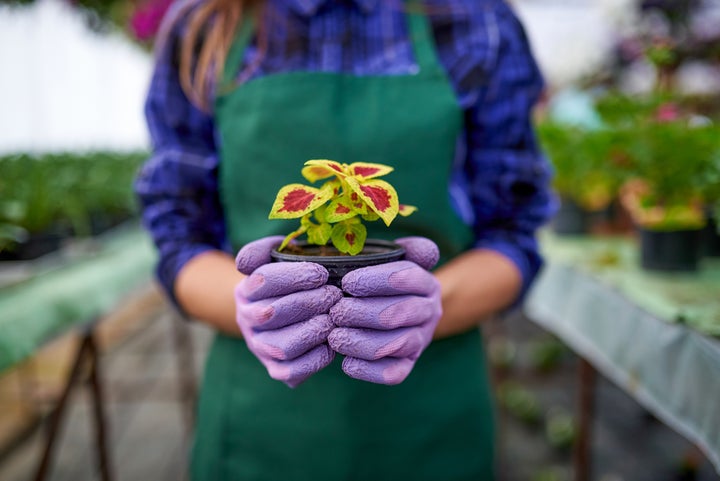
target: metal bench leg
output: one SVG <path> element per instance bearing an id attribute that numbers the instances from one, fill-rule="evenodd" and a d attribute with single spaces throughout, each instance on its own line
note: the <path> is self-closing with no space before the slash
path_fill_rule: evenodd
<path id="1" fill-rule="evenodd" d="M 101 382 L 102 377 L 100 373 L 100 355 L 97 344 L 95 341 L 94 330 L 90 329 L 86 334 L 88 341 L 88 350 L 91 361 L 89 376 L 88 381 L 91 387 L 92 393 L 98 460 L 101 477 L 102 481 L 113 481 L 108 444 L 108 437 L 103 389 Z"/>
<path id="2" fill-rule="evenodd" d="M 103 400 L 101 394 L 100 376 L 98 367 L 99 353 L 94 338 L 94 329 L 92 325 L 83 332 L 80 344 L 76 352 L 73 364 L 58 402 L 52 413 L 46 437 L 44 449 L 34 479 L 38 481 L 43 481 L 47 476 L 50 466 L 57 436 L 65 413 L 69 396 L 72 390 L 78 383 L 86 357 L 90 363 L 89 381 L 92 385 L 92 389 L 97 437 L 97 447 L 102 480 L 107 481 L 112 481 L 109 458 L 107 447 L 107 431 L 105 421 Z"/>
<path id="3" fill-rule="evenodd" d="M 594 401 L 597 372 L 590 362 L 581 357 L 579 359 L 578 373 L 577 406 L 579 417 L 578 435 L 575 442 L 573 455 L 574 475 L 576 481 L 589 481 L 591 477 L 592 459 L 591 453 L 592 449 L 592 426 L 594 415 Z"/>
<path id="4" fill-rule="evenodd" d="M 179 393 L 185 424 L 187 438 L 190 439 L 194 426 L 195 404 L 197 385 L 194 362 L 192 337 L 188 323 L 192 322 L 178 315 L 171 315 L 171 320 L 173 335 L 173 344 L 176 356 L 179 384 Z"/>

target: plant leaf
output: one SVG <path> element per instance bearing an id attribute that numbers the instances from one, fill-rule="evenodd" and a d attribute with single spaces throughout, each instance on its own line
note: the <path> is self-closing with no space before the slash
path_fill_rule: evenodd
<path id="1" fill-rule="evenodd" d="M 332 227 L 328 222 L 324 222 L 319 224 L 312 224 L 307 230 L 307 234 L 308 242 L 312 244 L 319 245 L 323 245 L 327 244 L 330 239 L 332 231 Z"/>
<path id="2" fill-rule="evenodd" d="M 322 205 L 315 209 L 314 213 L 313 213 L 316 220 L 320 223 L 326 222 L 325 214 L 326 212 L 326 207 L 328 206 Z"/>
<path id="3" fill-rule="evenodd" d="M 308 160 L 301 172 L 304 177 L 309 181 L 313 183 L 318 180 L 334 176 L 344 177 L 346 175 L 342 164 L 331 160 L 319 159 L 315 159 L 313 160 Z"/>
<path id="4" fill-rule="evenodd" d="M 374 178 L 389 174 L 394 170 L 392 167 L 382 164 L 359 162 L 354 162 L 347 167 L 350 174 L 357 177 L 361 180 Z"/>
<path id="5" fill-rule="evenodd" d="M 351 188 L 373 211 L 377 213 L 387 226 L 391 224 L 398 212 L 399 208 L 398 196 L 394 188 L 388 183 L 384 181 L 375 179 L 361 182 L 354 178 L 349 177 L 345 180 Z"/>
<path id="6" fill-rule="evenodd" d="M 330 223 L 336 223 L 348 219 L 357 215 L 358 214 L 352 206 L 348 204 L 346 199 L 342 198 L 337 198 L 330 202 L 326 210 L 325 216 L 325 220 Z"/>
<path id="7" fill-rule="evenodd" d="M 325 182 L 320 188 L 324 195 L 329 195 L 329 199 L 338 195 L 342 187 L 342 182 L 338 179 L 333 179 Z"/>
<path id="8" fill-rule="evenodd" d="M 344 196 L 344 201 L 349 205 L 358 213 L 364 215 L 372 212 L 367 203 L 355 192 L 348 186 L 346 194 Z"/>
<path id="9" fill-rule="evenodd" d="M 399 204 L 399 207 L 398 214 L 404 217 L 406 217 L 417 211 L 417 207 L 405 204 Z"/>
<path id="10" fill-rule="evenodd" d="M 375 213 L 376 212 L 370 210 L 366 213 L 362 215 L 362 219 L 369 222 L 376 221 L 381 218 Z"/>
<path id="11" fill-rule="evenodd" d="M 349 221 L 337 223 L 332 229 L 331 237 L 333 245 L 341 252 L 352 255 L 356 255 L 362 251 L 367 237 L 367 231 L 365 227 L 362 223 Z"/>
<path id="12" fill-rule="evenodd" d="M 277 195 L 269 215 L 269 219 L 288 219 L 300 217 L 312 211 L 326 202 L 333 195 L 331 190 L 321 190 L 300 184 L 290 184 L 281 188 Z"/>

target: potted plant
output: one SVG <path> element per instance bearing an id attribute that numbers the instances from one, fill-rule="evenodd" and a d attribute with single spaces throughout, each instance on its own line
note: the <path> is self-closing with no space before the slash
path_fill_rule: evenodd
<path id="1" fill-rule="evenodd" d="M 287 235 L 283 242 L 273 251 L 272 256 L 275 261 L 311 261 L 322 265 L 328 269 L 330 276 L 328 282 L 339 286 L 342 278 L 347 272 L 362 266 L 374 265 L 401 259 L 405 250 L 400 246 L 387 241 L 367 238 L 367 230 L 363 222 L 383 221 L 389 227 L 398 214 L 405 217 L 416 211 L 415 207 L 399 203 L 397 192 L 391 184 L 378 178 L 393 172 L 393 168 L 386 165 L 360 162 L 345 164 L 330 160 L 316 160 L 308 160 L 300 173 L 311 183 L 326 180 L 319 188 L 296 183 L 283 186 L 279 191 L 269 214 L 269 219 L 289 219 L 300 218 L 300 227 Z M 308 239 L 302 242 L 290 242 L 303 235 Z"/>
<path id="2" fill-rule="evenodd" d="M 543 121 L 537 127 L 540 142 L 554 167 L 553 186 L 560 198 L 560 208 L 550 224 L 556 233 L 563 235 L 585 234 L 591 230 L 591 224 L 609 208 L 616 195 L 619 184 L 618 171 L 615 164 L 616 157 L 613 153 L 612 134 L 606 129 L 590 129 L 548 121 Z"/>
<path id="3" fill-rule="evenodd" d="M 128 153 L 111 153 L 96 152 L 84 154 L 61 153 L 40 155 L 24 154 L 0 156 L 0 169 L 2 176 L 0 183 L 0 261 L 30 260 L 57 250 L 70 239 L 95 236 L 135 216 L 137 211 L 132 190 L 132 180 L 137 169 L 148 155 L 142 152 Z"/>
<path id="4" fill-rule="evenodd" d="M 716 157 L 720 149 L 720 133 L 714 124 L 693 125 L 684 118 L 679 118 L 660 121 L 651 119 L 633 127 L 633 135 L 628 137 L 627 153 L 633 160 L 634 179 L 626 183 L 622 189 L 621 200 L 640 231 L 641 266 L 650 270 L 675 271 L 692 271 L 697 269 L 701 253 L 700 246 L 701 232 L 706 223 L 705 206 L 716 166 Z"/>

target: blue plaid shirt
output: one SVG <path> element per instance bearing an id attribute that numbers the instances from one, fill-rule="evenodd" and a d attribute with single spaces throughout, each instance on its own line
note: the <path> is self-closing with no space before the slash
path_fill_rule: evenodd
<path id="1" fill-rule="evenodd" d="M 475 247 L 495 250 L 514 262 L 522 274 L 525 290 L 542 264 L 534 234 L 555 208 L 549 185 L 550 167 L 540 152 L 531 125 L 531 111 L 544 85 L 520 22 L 503 0 L 428 0 L 427 4 L 440 60 L 445 67 L 464 114 L 465 128 L 457 144 L 455 165 L 449 195 L 460 216 L 475 229 Z M 143 207 L 143 219 L 159 250 L 158 278 L 170 296 L 177 272 L 193 257 L 212 248 L 229 251 L 218 193 L 218 171 L 217 136 L 212 117 L 193 106 L 180 89 L 177 67 L 177 43 L 185 28 L 182 18 L 175 22 L 184 0 L 169 12 L 167 21 L 174 25 L 159 50 L 145 108 L 154 150 L 134 184 Z M 355 75 L 405 75 L 417 71 L 400 1 L 359 0 L 268 0 L 265 19 L 269 23 L 269 49 L 253 77 L 288 71 L 321 71 L 351 73 Z M 250 45 L 243 60 L 248 65 L 259 55 L 256 46 Z"/>

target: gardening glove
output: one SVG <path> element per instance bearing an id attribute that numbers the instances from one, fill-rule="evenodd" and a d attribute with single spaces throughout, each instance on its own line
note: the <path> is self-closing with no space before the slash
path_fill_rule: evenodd
<path id="1" fill-rule="evenodd" d="M 341 289 L 326 284 L 328 273 L 324 267 L 311 262 L 290 262 L 272 263 L 270 256 L 271 249 L 281 243 L 283 237 L 276 236 L 259 239 L 247 245 L 240 250 L 236 258 L 236 264 L 239 271 L 247 275 L 235 288 L 236 319 L 249 349 L 267 369 L 271 378 L 281 381 L 291 387 L 295 387 L 332 362 L 335 352 L 327 345 L 327 337 L 334 326 L 328 315 L 328 311 L 342 296 Z"/>
<path id="2" fill-rule="evenodd" d="M 436 264 L 439 254 L 437 246 L 428 239 L 420 237 L 410 237 L 395 240 L 407 250 L 405 260 L 357 269 L 345 275 L 342 281 L 343 290 L 354 297 L 344 297 L 330 309 L 330 318 L 337 327 L 327 336 L 330 347 L 338 353 L 346 356 L 342 364 L 343 371 L 351 377 L 375 383 L 392 385 L 402 382 L 410 373 L 422 351 L 429 345 L 442 312 L 440 286 L 438 281 L 428 270 Z"/>

